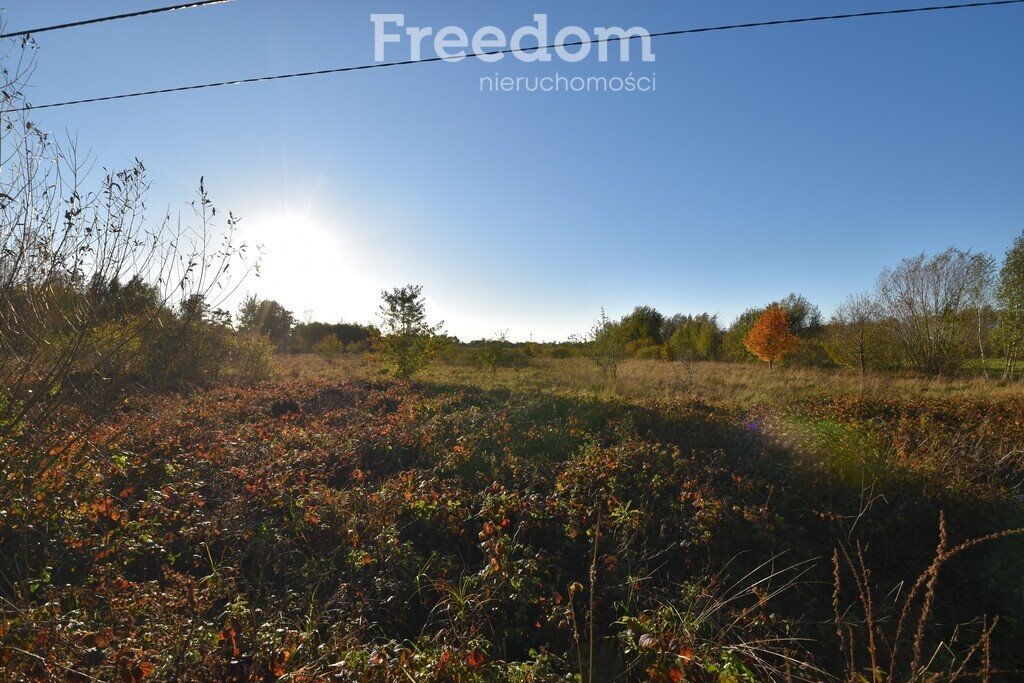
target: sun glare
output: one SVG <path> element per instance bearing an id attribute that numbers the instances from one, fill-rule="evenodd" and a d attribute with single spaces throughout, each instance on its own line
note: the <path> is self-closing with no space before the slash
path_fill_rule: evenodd
<path id="1" fill-rule="evenodd" d="M 261 246 L 262 254 L 259 278 L 250 283 L 248 289 L 262 295 L 273 297 L 294 311 L 300 320 L 308 309 L 316 319 L 334 321 L 344 316 L 339 293 L 360 288 L 359 278 L 352 266 L 354 259 L 345 242 L 343 230 L 339 227 L 310 215 L 282 212 L 258 220 L 243 228 L 247 243 Z"/>

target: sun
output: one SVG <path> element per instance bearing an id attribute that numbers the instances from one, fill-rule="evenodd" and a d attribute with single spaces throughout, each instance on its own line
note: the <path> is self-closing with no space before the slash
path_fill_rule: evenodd
<path id="1" fill-rule="evenodd" d="M 332 322 L 343 316 L 341 294 L 360 288 L 360 278 L 353 267 L 354 257 L 342 229 L 328 221 L 310 214 L 284 211 L 267 215 L 242 226 L 242 234 L 247 244 L 260 247 L 262 253 L 260 261 L 259 277 L 245 283 L 245 290 L 256 293 L 261 297 L 275 299 L 292 310 L 297 319 L 301 320 L 307 311 L 325 322 Z"/>

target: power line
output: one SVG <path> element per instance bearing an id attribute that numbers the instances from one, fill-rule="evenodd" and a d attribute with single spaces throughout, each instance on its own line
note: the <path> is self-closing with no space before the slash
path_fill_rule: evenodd
<path id="1" fill-rule="evenodd" d="M 27 111 L 118 100 L 165 94 L 317 76 L 439 62 L 478 58 L 483 56 L 504 55 L 518 53 L 527 54 L 540 50 L 550 50 L 559 47 L 577 47 L 597 43 L 631 41 L 640 39 L 666 37 L 754 28 L 906 14 L 1023 4 L 1024 0 L 989 0 L 989 1 L 863 12 L 776 20 L 664 31 L 645 35 L 614 36 L 598 40 L 580 40 L 527 48 L 507 48 L 488 52 L 470 53 L 457 57 L 433 57 L 414 60 L 375 63 L 238 79 L 157 89 L 44 104 L 13 109 L 8 111 Z"/>
<path id="2" fill-rule="evenodd" d="M 187 3 L 101 17 L 48 26 L 38 28 L 0 34 L 0 39 L 31 35 L 113 21 L 146 16 L 163 13 L 231 2 L 233 0 L 195 0 L 195 1 Z"/>

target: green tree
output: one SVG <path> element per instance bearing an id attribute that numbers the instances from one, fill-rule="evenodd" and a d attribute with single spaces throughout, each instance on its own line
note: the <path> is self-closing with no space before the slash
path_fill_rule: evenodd
<path id="1" fill-rule="evenodd" d="M 268 336 L 272 343 L 279 349 L 287 348 L 290 340 L 294 319 L 292 312 L 287 310 L 279 303 L 273 300 L 261 300 L 253 294 L 244 299 L 239 309 L 238 320 L 238 326 L 239 330 Z"/>
<path id="2" fill-rule="evenodd" d="M 717 324 L 717 317 L 705 313 L 695 316 L 674 316 L 672 320 L 674 331 L 667 341 L 673 357 L 681 359 L 696 360 L 710 360 L 717 357 L 722 343 L 722 333 Z"/>
<path id="3" fill-rule="evenodd" d="M 408 285 L 382 292 L 383 303 L 380 307 L 380 316 L 382 320 L 381 336 L 378 341 L 376 351 L 384 371 L 396 377 L 408 378 L 427 367 L 435 356 L 434 340 L 442 329 L 443 323 L 431 325 L 427 322 L 425 303 L 422 293 L 422 286 Z"/>
<path id="4" fill-rule="evenodd" d="M 1015 240 L 1007 253 L 999 274 L 999 280 L 997 290 L 997 298 L 1000 309 L 999 317 L 998 337 L 1005 360 L 1004 376 L 1007 380 L 1012 376 L 1016 362 L 1024 348 L 1024 233 Z"/>
<path id="5" fill-rule="evenodd" d="M 341 354 L 344 348 L 343 344 L 335 334 L 328 334 L 320 339 L 313 347 L 314 352 L 322 358 L 327 364 L 332 365 Z"/>
<path id="6" fill-rule="evenodd" d="M 632 312 L 623 318 L 619 324 L 621 333 L 626 343 L 638 348 L 662 344 L 662 329 L 665 319 L 661 313 L 652 307 L 646 306 L 637 306 Z"/>
<path id="7" fill-rule="evenodd" d="M 507 332 L 502 332 L 492 339 L 485 339 L 481 348 L 480 355 L 480 361 L 491 370 L 494 374 L 498 367 L 506 364 L 509 359 L 509 353 L 507 337 Z"/>
<path id="8" fill-rule="evenodd" d="M 595 321 L 589 333 L 582 338 L 576 338 L 575 341 L 582 344 L 582 355 L 600 368 L 607 379 L 615 379 L 618 366 L 628 355 L 628 341 L 621 324 L 610 320 L 602 307 L 599 317 Z"/>
<path id="9" fill-rule="evenodd" d="M 333 324 L 311 321 L 296 324 L 292 331 L 291 348 L 307 351 L 312 351 L 316 344 L 329 335 L 333 335 L 345 346 L 368 342 L 375 333 L 374 327 L 357 324 L 341 322 Z"/>
<path id="10" fill-rule="evenodd" d="M 770 305 L 780 307 L 786 314 L 789 321 L 790 331 L 795 335 L 805 338 L 813 337 L 823 330 L 823 318 L 819 308 L 802 295 L 795 293 L 791 293 L 782 299 Z"/>

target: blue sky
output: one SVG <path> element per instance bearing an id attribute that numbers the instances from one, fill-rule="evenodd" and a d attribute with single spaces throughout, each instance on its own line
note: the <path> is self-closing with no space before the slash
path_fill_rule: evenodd
<path id="1" fill-rule="evenodd" d="M 906 256 L 954 245 L 1001 254 L 1024 226 L 1024 6 L 997 8 L 656 39 L 656 62 L 521 64 L 514 60 L 431 64 L 40 111 L 35 116 L 45 130 L 72 132 L 103 166 L 118 166 L 140 157 L 151 171 L 153 217 L 165 207 L 183 210 L 202 174 L 217 205 L 241 215 L 248 237 L 267 245 L 263 276 L 244 287 L 321 320 L 372 321 L 380 289 L 410 282 L 424 285 L 431 313 L 459 337 L 472 338 L 507 330 L 512 338 L 554 339 L 585 330 L 602 305 L 615 317 L 642 303 L 669 313 L 711 311 L 727 322 L 744 309 L 798 291 L 828 311 L 847 294 L 869 288 L 881 268 Z M 846 1 L 681 0 L 677 2 L 457 2 L 433 3 L 237 0 L 227 5 L 43 34 L 29 99 L 37 103 L 206 81 L 373 62 L 372 12 L 404 13 L 410 25 L 516 28 L 547 12 L 552 27 L 641 26 L 653 30 L 924 4 L 910 0 Z M 480 76 L 657 74 L 655 93 L 480 93 Z M 4 19 L 9 30 L 167 4 L 103 0 L 5 0 Z M 401 48 L 389 47 L 388 58 L 405 58 Z"/>

